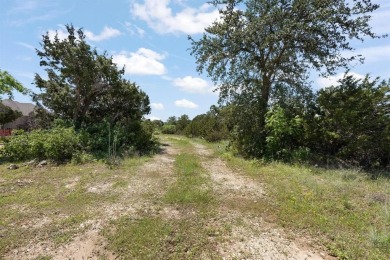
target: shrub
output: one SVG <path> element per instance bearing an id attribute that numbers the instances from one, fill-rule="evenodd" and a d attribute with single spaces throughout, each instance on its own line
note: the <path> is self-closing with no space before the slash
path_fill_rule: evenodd
<path id="1" fill-rule="evenodd" d="M 35 159 L 40 159 L 38 160 L 47 159 L 62 162 L 72 159 L 73 154 L 80 152 L 81 149 L 79 136 L 73 128 L 56 128 L 48 130 L 36 130 L 29 133 L 18 131 L 13 134 L 8 143 L 5 144 L 4 152 L 6 157 L 11 161 L 17 161 Z"/>
<path id="2" fill-rule="evenodd" d="M 44 142 L 44 150 L 46 159 L 51 159 L 57 161 L 64 161 L 72 159 L 73 154 L 81 149 L 79 145 L 80 140 L 78 135 L 73 128 L 56 128 L 49 130 L 43 135 L 46 139 Z"/>
<path id="3" fill-rule="evenodd" d="M 175 134 L 176 132 L 176 127 L 175 125 L 171 125 L 167 124 L 169 125 L 165 125 L 161 128 L 163 129 L 161 130 L 163 134 Z"/>

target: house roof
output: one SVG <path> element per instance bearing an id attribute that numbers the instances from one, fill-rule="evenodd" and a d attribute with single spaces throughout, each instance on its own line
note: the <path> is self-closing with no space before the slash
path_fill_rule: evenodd
<path id="1" fill-rule="evenodd" d="M 22 103 L 15 101 L 7 99 L 3 100 L 1 100 L 2 103 L 7 106 L 14 110 L 20 111 L 24 116 L 28 116 L 30 113 L 34 111 L 35 107 L 35 105 L 30 103 Z"/>

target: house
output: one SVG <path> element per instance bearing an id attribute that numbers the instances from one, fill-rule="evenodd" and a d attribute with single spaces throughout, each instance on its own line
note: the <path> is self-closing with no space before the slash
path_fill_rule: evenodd
<path id="1" fill-rule="evenodd" d="M 2 131 L 0 131 L 0 136 L 3 136 L 10 135 L 13 129 L 22 129 L 26 130 L 29 129 L 30 124 L 33 113 L 34 113 L 35 105 L 30 103 L 23 103 L 12 100 L 6 99 L 5 100 L 1 100 L 2 103 L 7 106 L 14 110 L 18 111 L 22 113 L 22 116 L 13 121 L 2 126 Z"/>

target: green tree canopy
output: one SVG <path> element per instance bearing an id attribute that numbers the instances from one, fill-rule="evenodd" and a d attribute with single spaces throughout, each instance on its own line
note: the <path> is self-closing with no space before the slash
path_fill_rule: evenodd
<path id="1" fill-rule="evenodd" d="M 13 121 L 23 115 L 22 114 L 20 111 L 18 111 L 14 110 L 0 102 L 0 124 L 3 125 Z"/>
<path id="2" fill-rule="evenodd" d="M 207 73 L 219 87 L 221 101 L 231 101 L 244 110 L 240 115 L 247 117 L 241 120 L 236 132 L 239 137 L 238 141 L 242 147 L 247 147 L 247 154 L 254 156 L 260 156 L 264 153 L 265 133 L 265 117 L 273 89 L 278 85 L 286 85 L 291 88 L 298 88 L 306 85 L 309 70 L 314 69 L 324 76 L 334 74 L 339 67 L 348 68 L 350 61 L 355 60 L 362 60 L 360 56 L 343 57 L 343 51 L 354 50 L 348 41 L 353 39 L 362 40 L 366 37 L 375 38 L 379 37 L 372 32 L 369 23 L 371 18 L 369 14 L 380 7 L 369 0 L 341 1 L 325 0 L 212 0 L 214 6 L 221 6 L 220 18 L 207 28 L 203 36 L 198 40 L 192 39 L 192 54 L 196 58 L 198 71 Z"/>
<path id="3" fill-rule="evenodd" d="M 378 84 L 377 80 L 371 80 L 368 76 L 362 80 L 353 78 L 352 76 L 346 76 L 339 81 L 339 85 L 330 87 L 319 91 L 318 102 L 320 113 L 317 119 L 319 122 L 318 126 L 322 132 L 321 140 L 318 140 L 318 146 L 317 150 L 345 160 L 355 165 L 367 167 L 387 167 L 390 163 L 390 81 Z"/>
<path id="4" fill-rule="evenodd" d="M 142 115 L 150 113 L 149 98 L 137 85 L 121 78 L 125 70 L 118 70 L 111 57 L 108 57 L 106 53 L 100 54 L 85 41 L 85 35 L 82 29 L 77 30 L 71 25 L 66 25 L 68 36 L 64 40 L 60 40 L 57 34 L 52 40 L 47 32 L 44 36 L 41 43 L 42 49 L 36 51 L 41 60 L 40 65 L 44 67 L 47 73 L 47 80 L 36 74 L 35 83 L 43 92 L 35 95 L 34 100 L 51 110 L 55 117 L 70 121 L 78 129 L 105 120 L 113 124 L 125 120 L 141 121 Z"/>
<path id="5" fill-rule="evenodd" d="M 27 93 L 27 89 L 11 75 L 6 71 L 0 69 L 0 95 L 8 95 L 11 100 L 13 97 L 13 91 L 17 91 L 23 93 Z"/>
<path id="6" fill-rule="evenodd" d="M 184 130 L 191 121 L 188 116 L 189 115 L 184 114 L 180 116 L 177 120 L 176 125 L 176 129 L 177 133 L 183 133 Z"/>

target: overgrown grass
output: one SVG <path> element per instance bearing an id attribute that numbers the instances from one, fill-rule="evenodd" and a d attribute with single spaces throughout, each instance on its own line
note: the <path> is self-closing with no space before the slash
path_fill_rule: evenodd
<path id="1" fill-rule="evenodd" d="M 169 186 L 165 194 L 155 201 L 159 208 L 167 208 L 174 209 L 178 216 L 171 218 L 158 215 L 144 215 L 138 218 L 123 217 L 115 222 L 103 232 L 108 239 L 108 247 L 124 259 L 219 259 L 218 254 L 215 249 L 216 243 L 214 237 L 227 231 L 215 226 L 209 225 L 214 215 L 213 208 L 214 199 L 210 184 L 209 177 L 201 166 L 198 156 L 194 154 L 193 147 L 188 139 L 178 138 L 174 137 L 165 137 L 182 151 L 175 158 L 174 171 L 176 178 L 176 182 Z"/>
<path id="2" fill-rule="evenodd" d="M 127 217 L 123 217 L 119 220 L 113 222 L 110 230 L 106 229 L 103 233 L 108 238 L 109 248 L 117 254 L 122 259 L 215 259 L 219 259 L 217 253 L 214 249 L 216 243 L 210 240 L 211 235 L 219 232 L 213 229 L 205 227 L 205 220 L 190 218 L 176 220 L 166 219 L 158 217 L 145 216 L 139 219 L 132 219 Z"/>
<path id="3" fill-rule="evenodd" d="M 329 170 L 297 166 L 291 166 L 277 163 L 265 164 L 259 161 L 248 161 L 219 151 L 230 167 L 239 169 L 257 181 L 265 183 L 267 190 L 267 204 L 269 215 L 276 215 L 272 218 L 286 228 L 302 234 L 307 233 L 312 237 L 316 239 L 319 244 L 325 244 L 333 255 L 343 259 L 390 259 L 390 179 L 381 179 L 373 180 L 362 172 L 351 170 Z"/>
<path id="4" fill-rule="evenodd" d="M 90 219 L 94 219 L 103 213 L 98 211 L 99 207 L 105 203 L 113 203 L 120 198 L 117 190 L 124 186 L 127 178 L 135 173 L 135 169 L 146 161 L 147 157 L 125 159 L 122 165 L 114 170 L 108 169 L 106 165 L 97 162 L 83 165 L 62 165 L 58 167 L 48 166 L 44 168 L 22 167 L 16 170 L 8 170 L 5 165 L 0 165 L 0 258 L 7 252 L 17 247 L 23 246 L 32 241 L 48 240 L 57 245 L 70 241 L 74 235 L 84 231 L 79 226 Z M 113 190 L 105 193 L 91 193 L 88 188 L 100 183 L 112 183 Z"/>
<path id="5" fill-rule="evenodd" d="M 175 165 L 175 169 L 178 180 L 174 185 L 169 188 L 165 196 L 165 201 L 169 203 L 186 205 L 187 204 L 193 204 L 197 206 L 208 206 L 213 200 L 210 186 L 210 181 L 204 170 L 201 166 L 199 160 L 195 155 L 191 154 L 183 153 L 176 157 Z"/>

